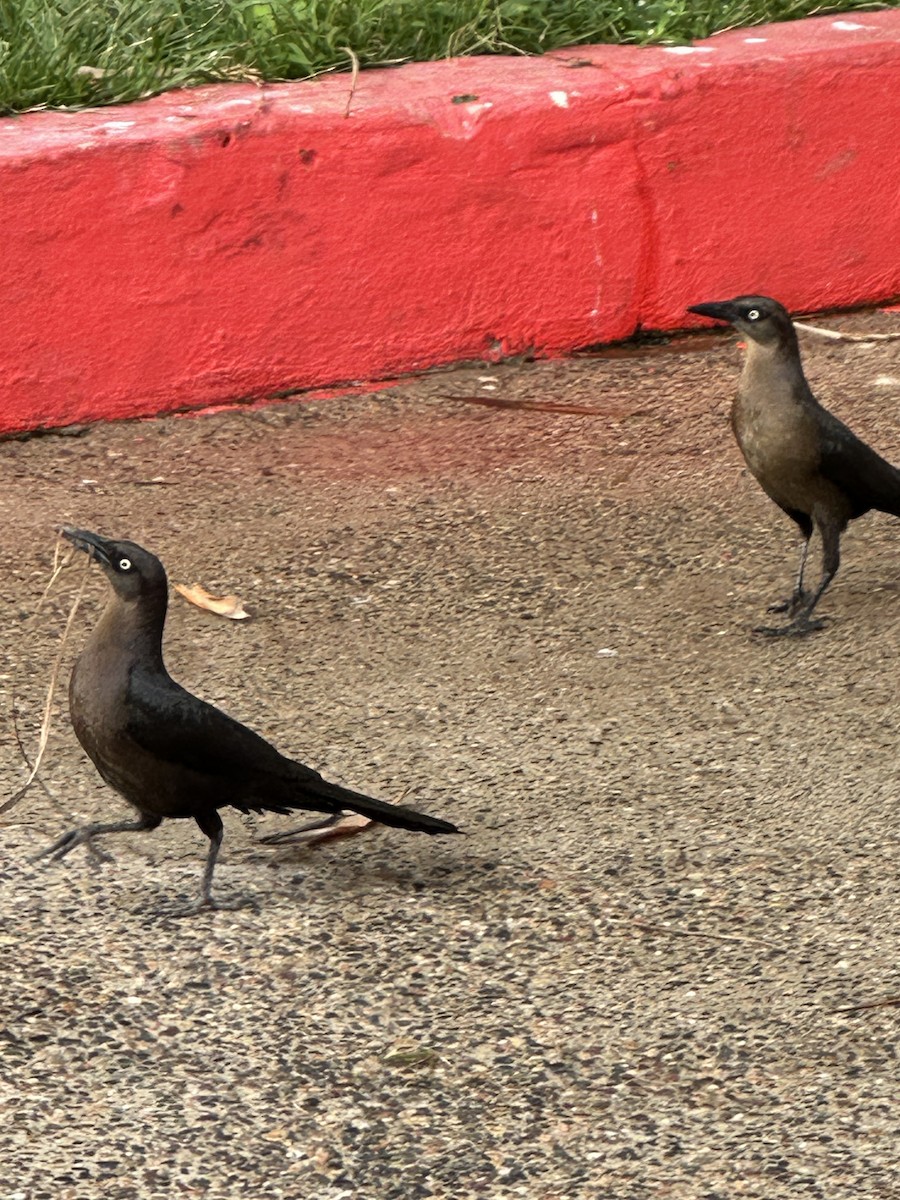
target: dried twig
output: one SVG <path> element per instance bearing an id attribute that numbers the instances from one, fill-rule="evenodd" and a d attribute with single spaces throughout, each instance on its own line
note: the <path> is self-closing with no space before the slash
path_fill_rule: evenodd
<path id="1" fill-rule="evenodd" d="M 900 1006 L 900 996 L 890 996 L 882 999 L 863 1002 L 853 1005 L 830 1010 L 831 1014 L 851 1014 L 866 1010 L 890 1006 Z"/>
<path id="2" fill-rule="evenodd" d="M 496 395 L 465 395 L 442 393 L 440 397 L 467 403 L 502 409 L 516 409 L 528 411 L 535 411 L 617 419 L 628 413 L 580 405 L 563 402 L 538 400 L 527 398 L 504 397 Z"/>
<path id="3" fill-rule="evenodd" d="M 64 548 L 58 535 L 54 548 L 54 555 L 50 578 L 36 606 L 35 611 L 29 621 L 34 622 L 59 575 L 71 561 L 74 553 L 72 548 L 63 556 L 61 552 Z M 19 642 L 20 651 L 12 686 L 10 701 L 11 713 L 11 721 L 14 737 L 23 759 L 30 770 L 33 764 L 24 748 L 18 724 L 16 685 L 18 678 L 21 674 L 21 647 L 23 643 Z"/>
<path id="4" fill-rule="evenodd" d="M 13 730 L 15 739 L 19 750 L 27 768 L 31 771 L 33 770 L 33 764 L 31 759 L 23 745 L 15 719 L 15 713 L 13 713 Z M 57 798 L 42 779 L 38 778 L 36 781 L 43 791 L 46 796 L 55 804 L 59 803 Z M 5 809 L 0 809 L 0 812 L 5 811 Z"/>
<path id="5" fill-rule="evenodd" d="M 344 46 L 338 48 L 347 53 L 350 58 L 352 63 L 351 86 L 346 105 L 344 115 L 345 119 L 349 117 L 352 103 L 356 88 L 360 69 L 360 66 L 358 57 L 351 47 Z"/>
<path id="6" fill-rule="evenodd" d="M 900 340 L 900 332 L 860 334 L 854 334 L 832 330 L 795 321 L 794 325 L 796 329 L 830 340 L 861 343 L 877 341 L 887 341 Z"/>
<path id="7" fill-rule="evenodd" d="M 16 721 L 15 704 L 15 695 L 13 691 L 13 722 L 16 738 L 26 762 L 30 764 L 30 772 L 25 782 L 12 797 L 0 806 L 0 814 L 4 814 L 11 810 L 25 794 L 37 776 L 48 741 L 52 716 L 52 706 L 62 660 L 69 634 L 82 597 L 89 573 L 90 559 L 87 559 L 80 585 L 71 607 L 64 629 L 58 654 L 52 670 L 43 712 L 37 751 L 34 761 L 30 763 L 21 741 Z M 60 560 L 58 541 L 54 553 L 54 564 L 50 580 L 38 603 L 35 616 L 40 609 L 58 575 L 70 561 L 71 554 Z"/>

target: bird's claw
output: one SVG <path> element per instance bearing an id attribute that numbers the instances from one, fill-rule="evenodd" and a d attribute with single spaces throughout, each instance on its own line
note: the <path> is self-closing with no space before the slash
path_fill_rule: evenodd
<path id="1" fill-rule="evenodd" d="M 95 866 L 105 862 L 115 861 L 111 855 L 99 849 L 94 842 L 91 834 L 83 829 L 77 828 L 69 831 L 49 846 L 32 857 L 31 861 L 35 862 L 47 858 L 54 862 L 59 862 L 80 845 L 85 845 Z"/>
<path id="2" fill-rule="evenodd" d="M 303 843 L 306 839 L 305 835 L 310 833 L 328 828 L 339 822 L 343 816 L 343 812 L 339 812 L 330 815 L 322 820 L 310 823 L 298 828 L 266 835 L 255 839 L 259 844 L 270 845 L 282 845 L 296 842 Z"/>
<path id="3" fill-rule="evenodd" d="M 32 856 L 30 861 L 34 863 L 46 858 L 52 858 L 53 861 L 58 861 L 68 853 L 74 846 L 71 840 L 75 831 L 72 831 L 47 847 Z"/>
<path id="4" fill-rule="evenodd" d="M 767 637 L 800 637 L 824 628 L 826 623 L 824 619 L 812 619 L 808 617 L 801 617 L 783 626 L 771 627 L 765 626 L 755 627 L 752 632 Z"/>
<path id="5" fill-rule="evenodd" d="M 115 862 L 114 856 L 108 852 L 100 849 L 91 838 L 85 840 L 85 845 L 89 855 L 91 863 L 94 867 L 98 867 L 106 863 L 111 863 Z"/>
<path id="6" fill-rule="evenodd" d="M 809 593 L 805 591 L 793 592 L 790 597 L 772 604 L 768 606 L 766 611 L 772 613 L 785 613 L 789 616 L 793 617 L 807 604 L 811 597 Z"/>
<path id="7" fill-rule="evenodd" d="M 179 919 L 200 914 L 205 911 L 235 911 L 246 908 L 252 908 L 255 912 L 259 911 L 257 902 L 253 897 L 245 896 L 229 901 L 219 901 L 209 897 L 202 897 L 193 903 L 176 908 L 160 910 L 160 915 L 167 918 Z"/>

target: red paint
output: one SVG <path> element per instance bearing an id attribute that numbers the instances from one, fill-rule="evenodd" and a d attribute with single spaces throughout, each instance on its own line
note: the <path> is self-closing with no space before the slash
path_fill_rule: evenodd
<path id="1" fill-rule="evenodd" d="M 660 48 L 584 47 L 535 60 L 478 58 L 363 73 L 346 119 L 349 76 L 271 87 L 219 86 L 78 114 L 40 113 L 0 121 L 0 288 L 4 317 L 0 351 L 0 429 L 7 431 L 108 417 L 134 416 L 394 374 L 461 359 L 559 351 L 630 336 L 638 327 L 685 327 L 687 303 L 759 289 L 803 310 L 882 300 L 900 294 L 900 159 L 895 152 L 900 116 L 900 12 L 895 10 L 769 26 L 722 35 L 683 53 Z"/>

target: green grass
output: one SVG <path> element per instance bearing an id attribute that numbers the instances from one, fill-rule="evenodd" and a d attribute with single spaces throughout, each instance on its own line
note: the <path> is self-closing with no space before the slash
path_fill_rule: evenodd
<path id="1" fill-rule="evenodd" d="M 505 0 L 245 0 L 0 0 L 0 115 L 41 107 L 67 107 L 115 103 L 152 95 L 170 88 L 223 80 L 300 78 L 350 65 L 349 47 L 363 66 L 475 53 L 538 53 L 559 46 L 593 42 L 679 43 L 726 28 L 817 14 L 899 6 L 852 0 Z"/>

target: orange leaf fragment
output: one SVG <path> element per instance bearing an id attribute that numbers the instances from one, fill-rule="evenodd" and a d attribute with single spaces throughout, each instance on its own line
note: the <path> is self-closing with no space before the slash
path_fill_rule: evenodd
<path id="1" fill-rule="evenodd" d="M 212 595 L 200 584 L 196 582 L 189 587 L 178 583 L 174 584 L 174 589 L 189 602 L 200 608 L 218 615 L 235 620 L 249 619 L 250 614 L 244 609 L 242 601 L 235 595 L 216 596 Z"/>
<path id="2" fill-rule="evenodd" d="M 304 845 L 312 846 L 332 840 L 355 836 L 375 824 L 370 818 L 354 813 L 345 813 L 339 820 L 332 824 L 317 830 L 310 830 L 301 838 Z"/>

